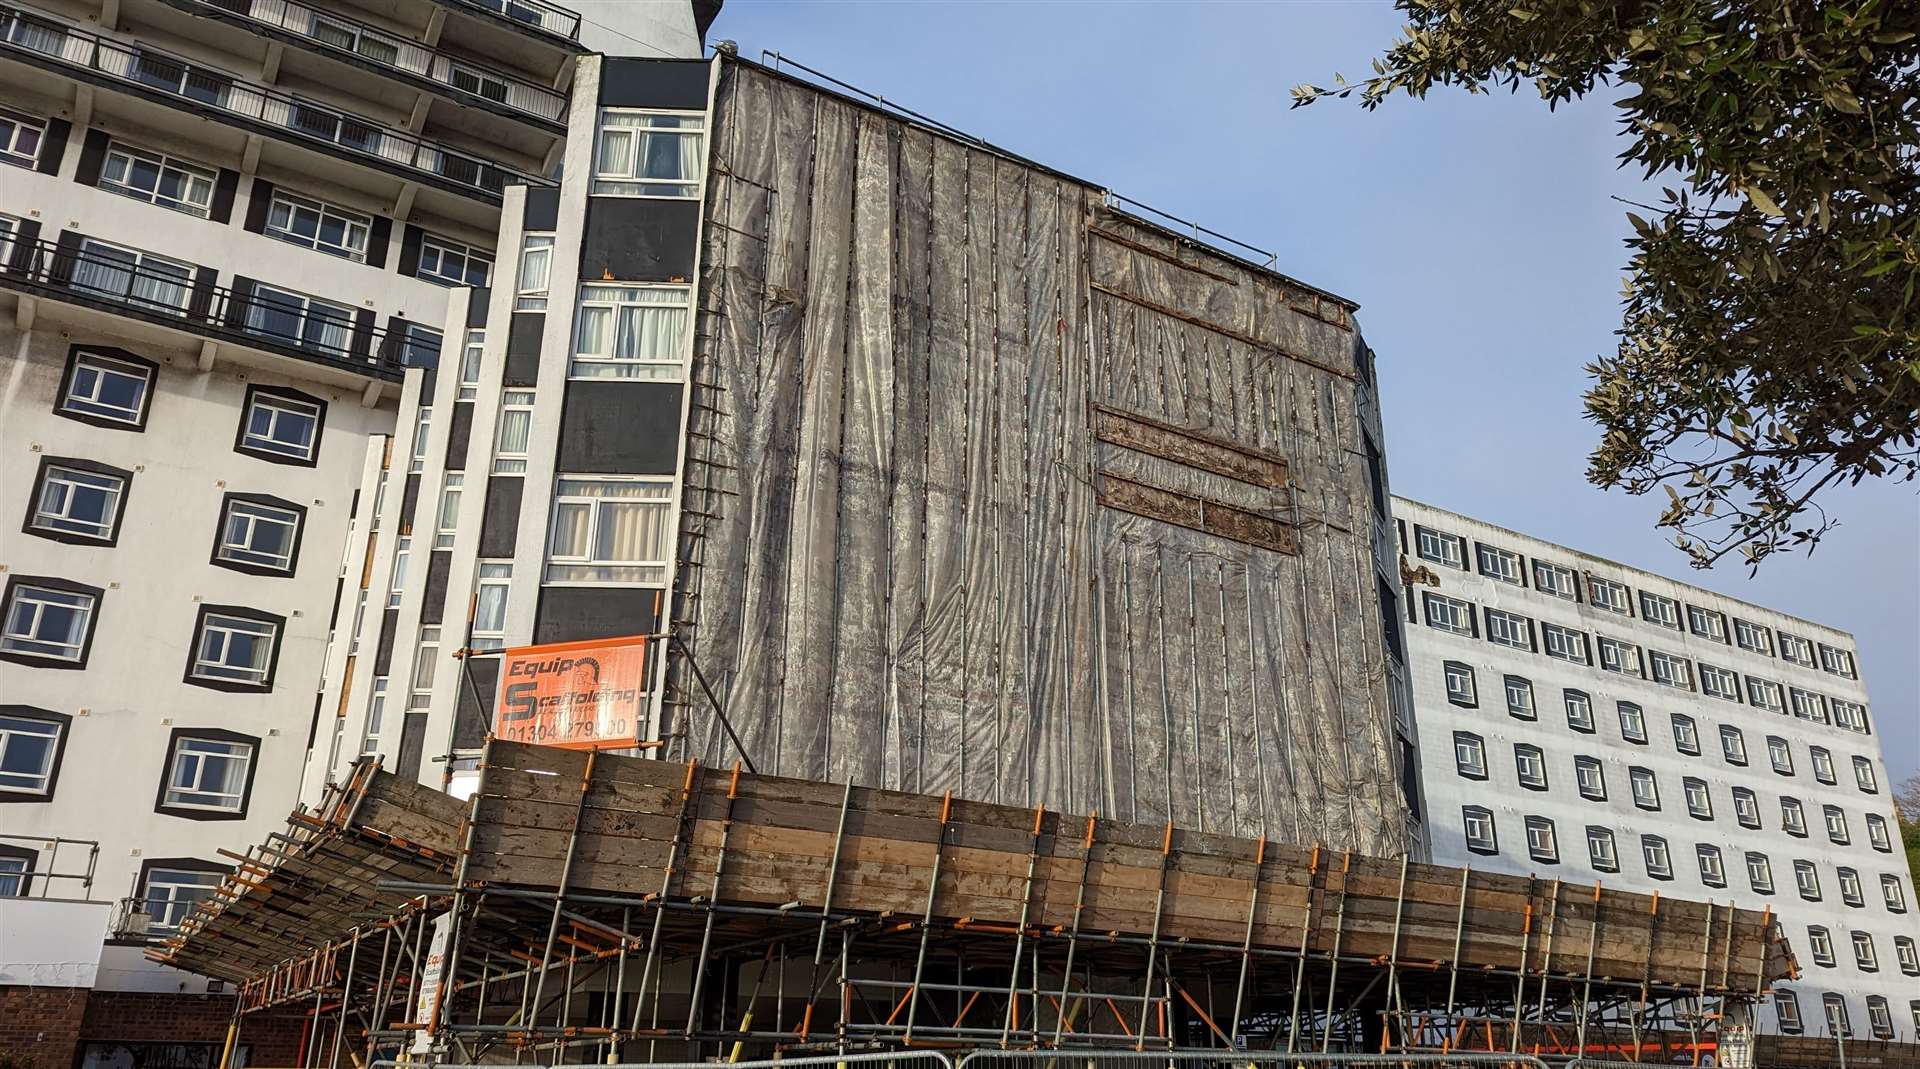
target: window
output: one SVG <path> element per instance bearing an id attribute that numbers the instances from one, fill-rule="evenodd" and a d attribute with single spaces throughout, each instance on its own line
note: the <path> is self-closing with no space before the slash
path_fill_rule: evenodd
<path id="1" fill-rule="evenodd" d="M 1763 654 L 1771 655 L 1772 651 L 1771 633 L 1768 628 L 1735 618 L 1734 623 L 1734 636 L 1738 645 L 1744 649 Z"/>
<path id="2" fill-rule="evenodd" d="M 1857 786 L 1864 793 L 1877 793 L 1877 779 L 1872 762 L 1864 756 L 1855 755 L 1851 759 Z"/>
<path id="3" fill-rule="evenodd" d="M 586 284 L 581 287 L 573 358 L 569 373 L 572 378 L 617 378 L 680 381 L 689 344 L 690 290 L 687 286 Z"/>
<path id="4" fill-rule="evenodd" d="M 531 390 L 508 389 L 502 392 L 492 472 L 502 474 L 521 474 L 527 471 L 527 457 L 535 395 Z"/>
<path id="5" fill-rule="evenodd" d="M 1808 901 L 1819 902 L 1822 897 L 1817 868 L 1812 861 L 1801 859 L 1794 861 L 1795 883 L 1799 896 Z"/>
<path id="6" fill-rule="evenodd" d="M 1808 927 L 1808 944 L 1810 956 L 1817 965 L 1830 968 L 1836 966 L 1837 960 L 1833 948 L 1829 931 L 1826 927 L 1817 925 Z"/>
<path id="7" fill-rule="evenodd" d="M 475 615 L 471 647 L 476 650 L 496 650 L 505 648 L 506 612 L 513 562 L 506 560 L 479 562 L 476 584 Z"/>
<path id="8" fill-rule="evenodd" d="M 1579 601 L 1577 575 L 1570 569 L 1536 559 L 1533 559 L 1532 566 L 1535 587 L 1542 592 L 1570 601 Z"/>
<path id="9" fill-rule="evenodd" d="M 441 628 L 437 626 L 422 626 L 419 633 L 412 681 L 407 706 L 408 710 L 425 710 L 431 705 L 431 692 L 435 681 L 439 656 L 438 649 L 441 636 Z"/>
<path id="10" fill-rule="evenodd" d="M 1810 763 L 1817 781 L 1826 785 L 1837 785 L 1837 778 L 1830 752 L 1823 747 L 1809 746 Z"/>
<path id="11" fill-rule="evenodd" d="M 444 285 L 483 288 L 489 285 L 492 267 L 492 255 L 466 244 L 425 233 L 422 237 L 416 276 L 424 280 Z"/>
<path id="12" fill-rule="evenodd" d="M 1467 849 L 1475 853 L 1491 855 L 1498 852 L 1494 819 L 1491 811 L 1483 806 L 1463 806 L 1463 827 Z"/>
<path id="13" fill-rule="evenodd" d="M 1488 641 L 1517 649 L 1532 651 L 1533 647 L 1531 620 L 1524 616 L 1489 608 L 1485 610 Z"/>
<path id="14" fill-rule="evenodd" d="M 188 682 L 225 689 L 266 689 L 271 687 L 277 658 L 277 644 L 284 622 L 282 618 L 253 610 L 222 606 L 202 605 L 197 625 L 193 653 L 189 660 L 186 678 Z"/>
<path id="15" fill-rule="evenodd" d="M 671 484 L 667 479 L 564 476 L 558 479 L 545 580 L 551 583 L 655 584 L 664 582 L 673 546 L 673 533 L 669 523 Z"/>
<path id="16" fill-rule="evenodd" d="M 1679 607 L 1673 599 L 1651 593 L 1643 590 L 1639 595 L 1641 615 L 1643 619 L 1675 630 L 1680 630 Z"/>
<path id="17" fill-rule="evenodd" d="M 705 118 L 703 114 L 667 114 L 603 108 L 600 113 L 591 193 L 595 195 L 694 198 L 699 194 L 704 158 L 702 149 Z"/>
<path id="18" fill-rule="evenodd" d="M 269 236 L 307 248 L 359 262 L 365 262 L 372 219 L 368 216 L 319 201 L 292 195 L 275 187 L 273 192 L 263 232 Z"/>
<path id="19" fill-rule="evenodd" d="M 1756 707 L 1777 713 L 1784 712 L 1784 702 L 1780 685 L 1776 683 L 1749 675 L 1747 681 L 1749 703 Z"/>
<path id="20" fill-rule="evenodd" d="M 1892 849 L 1890 834 L 1887 822 L 1884 817 L 1877 814 L 1867 814 L 1865 819 L 1871 846 L 1877 851 L 1890 853 Z"/>
<path id="21" fill-rule="evenodd" d="M 1698 666 L 1702 691 L 1710 696 L 1732 702 L 1740 702 L 1740 689 L 1737 675 L 1732 671 L 1708 665 L 1702 661 Z"/>
<path id="22" fill-rule="evenodd" d="M 1637 704 L 1621 701 L 1616 704 L 1622 737 L 1626 741 L 1644 745 L 1648 740 L 1644 714 Z"/>
<path id="23" fill-rule="evenodd" d="M 235 448 L 238 452 L 279 463 L 312 465 L 316 462 L 326 405 L 317 399 L 293 391 L 254 386 L 249 389 L 246 410 Z"/>
<path id="24" fill-rule="evenodd" d="M 1723 857 L 1719 847 L 1711 844 L 1696 844 L 1696 854 L 1701 881 L 1708 887 L 1721 888 L 1726 887 L 1726 882 Z"/>
<path id="25" fill-rule="evenodd" d="M 473 401 L 477 398 L 484 356 L 485 330 L 470 329 L 465 332 L 456 391 L 456 401 Z"/>
<path id="26" fill-rule="evenodd" d="M 1785 632 L 1776 632 L 1780 658 L 1805 667 L 1815 667 L 1816 663 L 1812 646 L 1808 641 Z"/>
<path id="27" fill-rule="evenodd" d="M 211 897 L 221 882 L 224 870 L 202 863 L 187 861 L 192 867 L 179 867 L 178 861 L 171 863 L 149 862 L 143 878 L 142 902 L 144 911 L 150 919 L 150 930 L 171 930 L 177 927 L 199 903 Z"/>
<path id="28" fill-rule="evenodd" d="M 1833 722 L 1837 725 L 1862 734 L 1870 733 L 1865 705 L 1838 698 L 1830 698 L 1828 703 L 1832 714 Z"/>
<path id="29" fill-rule="evenodd" d="M 1906 913 L 1906 906 L 1903 888 L 1898 876 L 1893 874 L 1881 874 L 1881 881 L 1883 896 L 1883 901 L 1888 911 L 1894 913 Z"/>
<path id="30" fill-rule="evenodd" d="M 38 851 L 0 844 L 0 898 L 10 898 L 27 897 L 32 891 L 32 874 Z M 0 112 L 0 123 L 4 123 L 5 112 Z"/>
<path id="31" fill-rule="evenodd" d="M 1782 830 L 1791 836 L 1804 838 L 1808 835 L 1803 804 L 1796 798 L 1783 796 L 1780 801 Z"/>
<path id="32" fill-rule="evenodd" d="M 1599 826 L 1587 826 L 1587 841 L 1591 866 L 1598 871 L 1607 872 L 1618 872 L 1619 864 L 1614 834 L 1611 829 Z"/>
<path id="33" fill-rule="evenodd" d="M 183 313 L 188 307 L 196 274 L 193 265 L 145 251 L 86 238 L 82 240 L 73 261 L 70 282 L 74 288 L 169 314 Z"/>
<path id="34" fill-rule="evenodd" d="M 1858 930 L 1851 932 L 1851 941 L 1857 965 L 1862 971 L 1877 971 L 1877 955 L 1872 934 Z"/>
<path id="35" fill-rule="evenodd" d="M 388 677 L 380 675 L 372 680 L 370 702 L 361 745 L 359 752 L 363 756 L 377 754 L 383 727 Z"/>
<path id="36" fill-rule="evenodd" d="M 1756 830 L 1762 827 L 1757 801 L 1757 797 L 1751 789 L 1734 785 L 1730 790 L 1737 821 L 1742 827 Z"/>
<path id="37" fill-rule="evenodd" d="M 1696 819 L 1712 821 L 1713 816 L 1710 792 L 1707 784 L 1703 779 L 1695 777 L 1684 777 L 1683 782 L 1683 794 L 1690 816 Z"/>
<path id="38" fill-rule="evenodd" d="M 1793 776 L 1794 770 L 1791 752 L 1786 739 L 1776 736 L 1768 736 L 1767 743 L 1769 758 L 1774 771 L 1782 775 Z"/>
<path id="39" fill-rule="evenodd" d="M 73 458 L 43 457 L 31 499 L 32 509 L 26 523 L 27 532 L 65 542 L 113 545 L 117 540 L 122 504 L 133 473 Z"/>
<path id="40" fill-rule="evenodd" d="M 211 815 L 236 819 L 244 815 L 252 782 L 258 740 L 230 732 L 176 730 L 169 746 L 168 762 L 157 810 L 178 815 Z"/>
<path id="41" fill-rule="evenodd" d="M 1850 841 L 1849 831 L 1844 811 L 1836 805 L 1823 805 L 1824 820 L 1829 840 L 1838 845 L 1848 845 Z"/>
<path id="42" fill-rule="evenodd" d="M 1648 650 L 1648 662 L 1653 680 L 1661 684 L 1679 689 L 1692 690 L 1690 664 L 1686 659 L 1655 650 Z"/>
<path id="43" fill-rule="evenodd" d="M 1604 670 L 1636 676 L 1641 675 L 1640 658 L 1640 651 L 1638 646 L 1609 638 L 1596 636 L 1596 642 L 1600 665 Z"/>
<path id="44" fill-rule="evenodd" d="M 1574 759 L 1577 786 L 1582 797 L 1597 801 L 1605 800 L 1607 796 L 1602 762 L 1597 758 L 1586 755 L 1576 755 Z"/>
<path id="45" fill-rule="evenodd" d="M 460 503 L 464 489 L 464 472 L 449 472 L 444 475 L 433 548 L 438 549 L 449 549 L 453 546 L 457 532 Z"/>
<path id="46" fill-rule="evenodd" d="M 214 172 L 161 153 L 145 151 L 116 142 L 110 145 L 103 162 L 98 183 L 99 188 L 181 212 L 205 218 L 209 215 L 216 178 Z"/>
<path id="47" fill-rule="evenodd" d="M 0 705 L 0 801 L 26 801 L 50 799 L 53 794 L 70 718 L 64 715 L 22 705 Z"/>
<path id="48" fill-rule="evenodd" d="M 402 599 L 406 574 L 411 553 L 411 537 L 402 536 L 397 539 L 390 578 L 387 607 L 397 609 Z"/>
<path id="49" fill-rule="evenodd" d="M 60 391 L 58 413 L 101 426 L 146 426 L 146 413 L 154 384 L 154 366 L 76 348 Z"/>
<path id="50" fill-rule="evenodd" d="M 1507 705 L 1511 716 L 1528 721 L 1537 719 L 1532 683 L 1523 677 L 1506 675 L 1504 683 Z"/>
<path id="51" fill-rule="evenodd" d="M 443 331 L 416 323 L 403 323 L 398 338 L 397 349 L 403 365 L 409 367 L 433 368 L 438 367 L 444 343 Z"/>
<path id="52" fill-rule="evenodd" d="M 1803 1030 L 1796 993 L 1789 990 L 1777 988 L 1774 991 L 1774 1005 L 1776 1020 L 1780 1031 L 1785 1034 L 1798 1034 Z"/>
<path id="53" fill-rule="evenodd" d="M 1905 975 L 1920 975 L 1920 950 L 1911 936 L 1896 936 L 1894 940 L 1899 967 Z M 1920 1027 L 1920 1017 L 1916 1017 L 1916 1025 Z M 1916 1003 L 1916 1008 L 1920 1011 L 1920 1003 Z"/>
<path id="54" fill-rule="evenodd" d="M 1677 751 L 1684 755 L 1700 756 L 1701 748 L 1696 724 L 1692 717 L 1676 713 L 1671 716 L 1672 730 Z"/>
<path id="55" fill-rule="evenodd" d="M 1546 652 L 1548 656 L 1584 665 L 1591 663 L 1585 633 L 1550 623 L 1542 622 L 1541 627 Z"/>
<path id="56" fill-rule="evenodd" d="M 1473 609 L 1469 603 L 1427 591 L 1422 594 L 1428 625 L 1437 629 L 1464 636 L 1475 636 Z"/>
<path id="57" fill-rule="evenodd" d="M 21 219 L 0 212 L 0 265 L 12 264 L 15 250 L 15 241 L 20 229 Z M 6 120 L 4 111 L 0 111 L 0 130 L 4 129 Z M 0 152 L 0 160 L 4 160 L 4 154 Z"/>
<path id="58" fill-rule="evenodd" d="M 0 655 L 24 663 L 84 667 L 92 637 L 95 616 L 102 592 L 98 589 L 47 578 L 13 575 L 6 588 L 4 626 L 0 628 Z"/>
<path id="59" fill-rule="evenodd" d="M 1721 725 L 1719 731 L 1723 753 L 1723 757 L 1728 764 L 1744 767 L 1749 763 L 1742 730 L 1732 725 Z"/>
<path id="60" fill-rule="evenodd" d="M 1628 589 L 1623 584 L 1595 576 L 1588 576 L 1589 602 L 1597 607 L 1625 616 L 1631 616 L 1631 603 Z"/>
<path id="61" fill-rule="evenodd" d="M 1483 780 L 1487 778 L 1487 772 L 1483 739 L 1476 734 L 1456 731 L 1453 736 L 1457 770 L 1462 777 Z"/>
<path id="62" fill-rule="evenodd" d="M 523 237 L 515 311 L 544 311 L 547 307 L 550 271 L 554 237 L 553 233 L 527 233 Z"/>
<path id="63" fill-rule="evenodd" d="M 1476 543 L 1477 559 L 1480 573 L 1498 581 L 1514 585 L 1524 585 L 1521 558 L 1512 552 L 1482 543 Z"/>
<path id="64" fill-rule="evenodd" d="M 1747 852 L 1745 858 L 1748 877 L 1752 890 L 1759 894 L 1772 894 L 1774 889 L 1769 858 L 1764 854 L 1756 852 Z"/>
<path id="65" fill-rule="evenodd" d="M 1446 691 L 1449 702 L 1453 704 L 1468 707 L 1477 707 L 1477 692 L 1473 668 L 1460 662 L 1449 661 L 1444 663 L 1443 670 Z"/>
<path id="66" fill-rule="evenodd" d="M 1582 691 L 1569 689 L 1563 692 L 1563 696 L 1568 724 L 1571 729 L 1578 732 L 1591 734 L 1596 731 L 1590 696 Z"/>
<path id="67" fill-rule="evenodd" d="M 1870 1031 L 1875 1038 L 1886 1040 L 1894 1038 L 1894 1033 L 1888 1001 L 1884 996 L 1868 995 L 1865 1000 L 1868 1012 Z"/>
<path id="68" fill-rule="evenodd" d="M 1651 811 L 1659 811 L 1660 805 L 1656 775 L 1649 769 L 1635 766 L 1629 769 L 1631 792 L 1634 803 L 1639 808 Z"/>
<path id="69" fill-rule="evenodd" d="M 1647 875 L 1655 879 L 1668 880 L 1673 878 L 1670 855 L 1666 840 L 1662 837 L 1653 835 L 1642 835 L 1641 840 L 1643 859 Z"/>
<path id="70" fill-rule="evenodd" d="M 1688 604 L 1686 608 L 1689 628 L 1693 634 L 1725 643 L 1728 638 L 1727 619 L 1724 613 Z"/>
<path id="71" fill-rule="evenodd" d="M 1820 643 L 1817 648 L 1820 665 L 1824 671 L 1848 678 L 1857 678 L 1853 656 L 1850 652 Z"/>
<path id="72" fill-rule="evenodd" d="M 1843 866 L 1836 868 L 1836 879 L 1844 905 L 1854 908 L 1864 908 L 1864 894 L 1857 870 Z"/>
<path id="73" fill-rule="evenodd" d="M 1533 790 L 1546 790 L 1548 786 L 1544 755 L 1540 747 L 1528 744 L 1514 744 L 1514 757 L 1518 782 L 1522 787 Z"/>
<path id="74" fill-rule="evenodd" d="M 1551 819 L 1538 816 L 1526 816 L 1524 823 L 1529 855 L 1532 860 L 1543 863 L 1554 864 L 1558 862 L 1557 846 L 1554 823 Z"/>
<path id="75" fill-rule="evenodd" d="M 256 283 L 249 298 L 245 300 L 245 327 L 249 331 L 297 348 L 317 350 L 332 356 L 349 355 L 355 314 L 352 308 L 294 291 Z"/>
<path id="76" fill-rule="evenodd" d="M 288 576 L 293 574 L 302 532 L 305 509 L 291 502 L 264 496 L 231 493 L 225 496 L 212 562 L 235 570 L 257 574 Z"/>
<path id="77" fill-rule="evenodd" d="M 1416 525 L 1414 529 L 1417 555 L 1423 559 L 1450 567 L 1464 569 L 1464 541 L 1458 537 Z"/>
<path id="78" fill-rule="evenodd" d="M 1790 705 L 1793 715 L 1801 719 L 1827 724 L 1828 718 L 1824 703 L 1820 695 L 1797 688 L 1789 688 Z"/>
<path id="79" fill-rule="evenodd" d="M 38 165 L 40 151 L 44 142 L 46 127 L 45 121 L 0 108 L 0 161 L 31 169 Z"/>
<path id="80" fill-rule="evenodd" d="M 409 465 L 409 473 L 420 473 L 424 468 L 430 435 L 432 411 L 431 407 L 421 405 L 417 412 L 412 454 Z"/>

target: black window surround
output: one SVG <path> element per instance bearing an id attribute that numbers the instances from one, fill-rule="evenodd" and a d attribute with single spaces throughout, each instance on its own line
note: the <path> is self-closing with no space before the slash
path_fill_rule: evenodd
<path id="1" fill-rule="evenodd" d="M 18 875 L 20 882 L 17 897 L 23 898 L 33 896 L 32 888 L 38 862 L 38 852 L 32 849 L 6 844 L 0 844 L 0 858 L 9 858 L 25 861 L 25 870 Z"/>
<path id="2" fill-rule="evenodd" d="M 79 656 L 76 660 L 65 660 L 41 655 L 0 649 L 0 659 L 33 666 L 54 669 L 77 670 L 86 668 L 104 604 L 104 589 L 90 586 L 55 577 L 15 574 L 8 577 L 3 597 L 0 597 L 0 618 L 11 611 L 15 591 L 20 586 L 31 586 L 66 592 L 91 595 L 93 602 Z"/>
<path id="3" fill-rule="evenodd" d="M 261 738 L 221 729 L 177 727 L 171 731 L 164 753 L 155 800 L 154 812 L 164 815 L 200 821 L 232 821 L 245 819 L 261 757 Z M 166 797 L 173 768 L 177 745 L 184 739 L 238 743 L 252 746 L 239 808 L 231 811 L 223 811 L 166 805 Z M 162 859 L 143 865 L 140 886 L 144 895 L 148 867 L 187 868 L 191 866 Z M 225 867 L 215 866 L 201 871 L 228 871 Z"/>
<path id="4" fill-rule="evenodd" d="M 158 383 L 159 367 L 157 363 L 123 349 L 105 346 L 75 344 L 70 347 L 54 404 L 54 415 L 106 429 L 142 432 L 146 429 Z M 138 419 L 132 422 L 95 414 L 69 410 L 65 406 L 71 390 L 79 357 L 89 353 L 95 354 L 142 368 L 147 372 L 147 383 Z M 0 265 L 0 275 L 11 269 L 6 265 Z"/>
<path id="5" fill-rule="evenodd" d="M 46 709 L 24 705 L 0 705 L 0 715 L 52 723 L 59 728 L 45 792 L 39 794 L 15 790 L 0 790 L 0 803 L 43 803 L 52 801 L 56 791 L 65 751 L 71 729 L 72 717 Z M 0 857 L 6 854 L 5 846 L 0 846 Z"/>
<path id="6" fill-rule="evenodd" d="M 43 456 L 33 483 L 22 528 L 24 534 L 70 544 L 115 547 L 123 523 L 134 472 L 79 458 Z M 116 478 L 121 482 L 118 506 L 108 535 L 104 538 L 76 532 L 53 530 L 35 525 L 49 468 L 55 466 Z"/>
<path id="7" fill-rule="evenodd" d="M 217 690 L 244 693 L 264 693 L 272 690 L 277 672 L 277 661 L 285 639 L 286 617 L 242 606 L 202 604 L 198 608 L 191 635 L 183 679 L 186 684 Z M 275 631 L 262 682 L 257 683 L 202 677 L 194 673 L 199 654 L 204 626 L 210 613 L 257 622 L 273 624 Z"/>
<path id="8" fill-rule="evenodd" d="M 305 507 L 290 501 L 269 495 L 239 492 L 228 492 L 223 497 L 215 530 L 209 563 L 215 566 L 247 574 L 266 577 L 292 577 L 296 573 L 304 534 L 307 511 Z M 232 560 L 221 556 L 231 509 L 235 503 L 255 504 L 290 511 L 297 515 L 289 557 L 289 564 L 285 569 L 256 563 Z"/>
<path id="9" fill-rule="evenodd" d="M 225 875 L 233 871 L 232 866 L 192 857 L 171 857 L 143 859 L 135 886 L 135 899 L 144 904 L 147 898 L 150 873 L 155 869 L 165 869 Z M 111 945 L 147 945 L 150 941 L 145 938 L 106 940 Z"/>
<path id="10" fill-rule="evenodd" d="M 327 401 L 301 391 L 282 387 L 253 384 L 248 387 L 234 441 L 234 452 L 273 463 L 293 466 L 316 467 L 321 449 L 328 408 Z M 317 408 L 311 448 L 305 458 L 248 445 L 246 439 L 256 401 L 263 398 L 283 400 Z"/>

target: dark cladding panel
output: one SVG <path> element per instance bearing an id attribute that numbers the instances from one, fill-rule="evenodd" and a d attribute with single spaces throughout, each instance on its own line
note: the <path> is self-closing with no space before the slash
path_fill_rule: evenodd
<path id="1" fill-rule="evenodd" d="M 427 721 L 427 714 L 423 712 L 408 712 L 404 717 L 396 771 L 403 780 L 417 781 L 422 762 Z"/>
<path id="2" fill-rule="evenodd" d="M 497 476 L 490 477 L 487 488 L 478 556 L 482 558 L 511 558 L 515 553 L 517 532 L 524 482 L 520 476 Z"/>
<path id="3" fill-rule="evenodd" d="M 466 326 L 470 329 L 481 329 L 487 326 L 489 308 L 491 297 L 490 288 L 482 287 L 473 289 L 470 294 L 466 319 Z"/>
<path id="4" fill-rule="evenodd" d="M 547 188 L 529 188 L 526 193 L 523 209 L 523 230 L 529 232 L 546 232 L 556 230 L 560 196 L 559 187 Z"/>
<path id="5" fill-rule="evenodd" d="M 401 504 L 400 523 L 400 532 L 403 536 L 411 534 L 421 486 L 421 474 L 411 473 L 406 476 Z"/>
<path id="6" fill-rule="evenodd" d="M 467 465 L 467 455 L 475 405 L 471 402 L 462 402 L 454 404 L 449 429 L 449 438 L 445 466 L 448 471 L 464 471 Z"/>
<path id="7" fill-rule="evenodd" d="M 589 197 L 580 271 L 582 282 L 606 278 L 629 282 L 662 282 L 692 278 L 696 246 L 700 236 L 700 201 L 609 197 Z"/>
<path id="8" fill-rule="evenodd" d="M 511 315 L 507 344 L 503 384 L 508 387 L 537 385 L 542 339 L 545 326 L 545 313 L 516 311 Z"/>
<path id="9" fill-rule="evenodd" d="M 710 69 L 706 60 L 658 60 L 607 57 L 603 60 L 598 101 L 602 106 L 703 111 L 707 109 Z"/>
<path id="10" fill-rule="evenodd" d="M 541 644 L 628 636 L 654 633 L 657 627 L 656 603 L 662 599 L 662 592 L 654 588 L 610 587 L 554 587 L 542 587 L 534 628 L 534 644 Z"/>
<path id="11" fill-rule="evenodd" d="M 376 677 L 389 674 L 398 625 L 399 611 L 396 607 L 383 611 L 381 622 L 381 631 L 376 651 L 374 673 Z"/>
<path id="12" fill-rule="evenodd" d="M 490 726 L 501 661 L 496 657 L 472 657 L 463 660 L 465 674 L 460 681 L 452 745 L 454 749 L 478 749 L 483 745 Z"/>
<path id="13" fill-rule="evenodd" d="M 426 580 L 424 600 L 421 611 L 421 623 L 425 625 L 436 625 L 443 622 L 451 564 L 453 554 L 449 551 L 434 551 L 430 556 Z"/>
<path id="14" fill-rule="evenodd" d="M 568 382 L 563 410 L 557 470 L 569 473 L 618 474 L 674 474 L 679 444 L 682 385 L 674 384 L 577 380 Z"/>

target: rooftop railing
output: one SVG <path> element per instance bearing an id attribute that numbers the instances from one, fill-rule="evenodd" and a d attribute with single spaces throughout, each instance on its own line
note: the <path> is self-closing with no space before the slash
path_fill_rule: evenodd
<path id="1" fill-rule="evenodd" d="M 418 42 L 343 16 L 289 0 L 177 0 L 187 6 L 221 10 L 261 26 L 295 35 L 334 51 L 346 53 L 368 62 L 447 86 L 465 95 L 476 97 L 545 121 L 562 122 L 566 97 L 561 93 L 470 63 L 456 61 Z"/>
<path id="2" fill-rule="evenodd" d="M 63 65 L 175 98 L 186 103 L 288 132 L 303 140 L 323 144 L 347 156 L 378 162 L 431 177 L 460 191 L 494 201 L 510 181 L 540 186 L 555 185 L 551 180 L 455 150 L 382 123 L 236 78 L 170 54 L 106 38 L 0 3 L 0 50 L 35 54 Z"/>
<path id="3" fill-rule="evenodd" d="M 407 366 L 426 365 L 438 356 L 431 335 L 389 332 L 357 320 L 355 308 L 276 289 L 242 291 L 206 284 L 182 265 L 167 262 L 135 263 L 128 254 L 112 255 L 38 240 L 30 241 L 0 238 L 0 283 L 118 312 L 152 323 L 259 349 L 338 367 L 377 378 L 398 381 Z"/>

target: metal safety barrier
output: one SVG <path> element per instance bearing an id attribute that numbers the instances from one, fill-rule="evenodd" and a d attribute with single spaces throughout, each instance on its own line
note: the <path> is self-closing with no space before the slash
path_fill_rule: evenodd
<path id="1" fill-rule="evenodd" d="M 913 1052 L 877 1052 L 831 1055 L 812 1055 L 760 1060 L 681 1062 L 593 1062 L 559 1063 L 548 1069 L 713 1069 L 717 1066 L 725 1066 L 729 1069 L 800 1069 L 848 1066 L 860 1069 L 956 1069 L 954 1060 L 946 1054 L 932 1051 Z M 429 1058 L 415 1059 L 383 1059 L 368 1063 L 371 1069 L 496 1069 L 496 1065 L 434 1061 Z"/>
<path id="2" fill-rule="evenodd" d="M 1091 1049 L 1058 1049 L 1027 1051 L 980 1050 L 961 1056 L 955 1069 L 1549 1069 L 1540 1058 L 1521 1054 L 1372 1054 L 1326 1053 L 1290 1054 L 1278 1051 L 1239 1051 L 1224 1049 L 1141 1051 Z"/>

